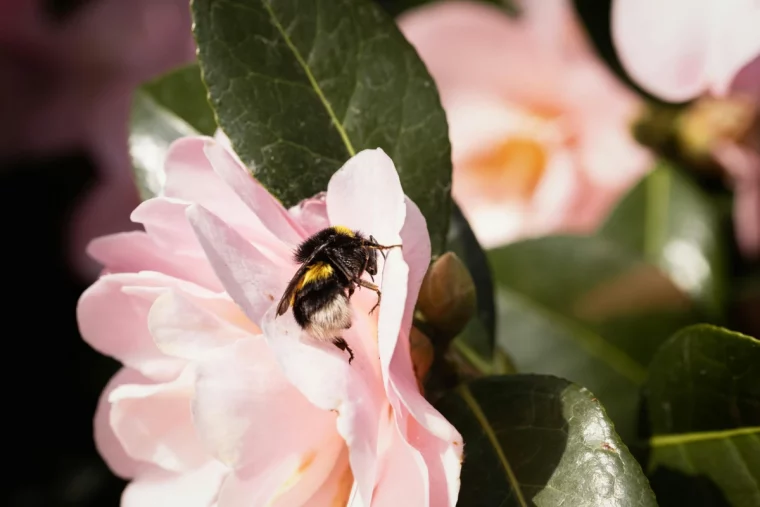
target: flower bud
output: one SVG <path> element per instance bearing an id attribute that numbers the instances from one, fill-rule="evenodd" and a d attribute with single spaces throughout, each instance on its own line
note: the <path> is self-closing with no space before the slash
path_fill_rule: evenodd
<path id="1" fill-rule="evenodd" d="M 476 311 L 476 292 L 473 280 L 467 268 L 453 252 L 447 252 L 437 259 L 428 270 L 422 284 L 417 304 L 417 308 L 424 318 L 425 322 L 431 326 L 444 337 L 450 340 L 462 330 Z"/>

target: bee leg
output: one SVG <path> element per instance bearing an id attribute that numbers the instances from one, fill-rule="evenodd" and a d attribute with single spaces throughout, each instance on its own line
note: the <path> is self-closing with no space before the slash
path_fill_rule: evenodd
<path id="1" fill-rule="evenodd" d="M 347 351 L 349 355 L 349 359 L 348 361 L 350 365 L 353 359 L 354 359 L 354 355 L 350 347 L 345 340 L 341 337 L 337 337 L 333 339 L 333 344 L 337 347 L 342 351 L 346 352 Z"/>
<path id="2" fill-rule="evenodd" d="M 383 245 L 380 245 L 374 237 L 370 235 L 369 238 L 369 248 L 380 250 L 381 254 L 385 260 L 387 254 L 383 251 L 388 250 L 398 247 L 398 248 L 402 248 L 401 244 L 387 246 Z"/>
<path id="3" fill-rule="evenodd" d="M 381 301 L 381 292 L 378 286 L 364 280 L 359 280 L 358 283 L 361 287 L 365 287 L 376 292 L 377 296 L 377 301 L 374 307 L 369 311 L 370 316 L 379 306 Z"/>

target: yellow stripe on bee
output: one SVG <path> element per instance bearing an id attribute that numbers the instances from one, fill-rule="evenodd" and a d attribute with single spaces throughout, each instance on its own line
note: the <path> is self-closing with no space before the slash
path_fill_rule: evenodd
<path id="1" fill-rule="evenodd" d="M 355 233 L 349 228 L 345 226 L 337 225 L 332 227 L 337 233 L 348 236 L 353 237 L 355 236 Z"/>
<path id="2" fill-rule="evenodd" d="M 299 282 L 296 289 L 292 294 L 290 302 L 291 306 L 294 304 L 295 297 L 298 291 L 308 284 L 317 281 L 326 279 L 332 276 L 334 272 L 332 267 L 329 263 L 321 262 L 316 262 L 308 268 Z"/>

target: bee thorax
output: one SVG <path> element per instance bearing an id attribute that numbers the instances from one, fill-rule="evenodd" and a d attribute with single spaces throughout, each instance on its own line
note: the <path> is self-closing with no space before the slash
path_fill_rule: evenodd
<path id="1" fill-rule="evenodd" d="M 323 341 L 331 341 L 345 330 L 351 327 L 351 312 L 349 303 L 346 297 L 342 295 L 333 299 L 323 307 L 311 315 L 308 324 L 303 328 L 316 339 Z"/>

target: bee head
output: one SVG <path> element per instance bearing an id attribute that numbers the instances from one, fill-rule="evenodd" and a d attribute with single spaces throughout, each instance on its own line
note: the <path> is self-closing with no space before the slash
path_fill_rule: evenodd
<path id="1" fill-rule="evenodd" d="M 377 250 L 373 248 L 367 249 L 368 259 L 366 270 L 371 276 L 377 275 L 378 268 L 377 261 Z"/>

